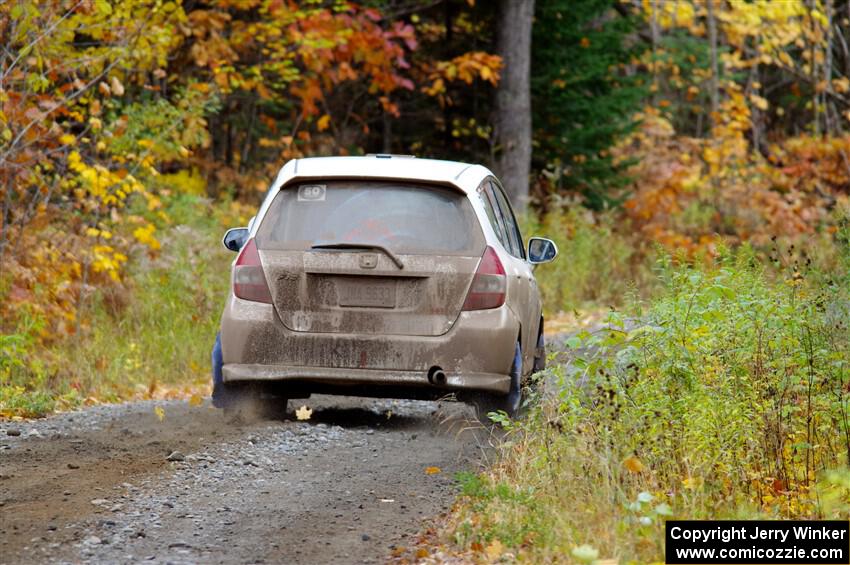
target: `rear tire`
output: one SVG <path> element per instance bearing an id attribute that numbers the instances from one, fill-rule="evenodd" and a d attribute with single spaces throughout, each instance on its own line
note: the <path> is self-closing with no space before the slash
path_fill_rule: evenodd
<path id="1" fill-rule="evenodd" d="M 223 359 L 220 332 L 216 337 L 211 356 L 213 387 L 212 398 L 213 406 L 223 409 L 226 419 L 232 423 L 256 421 L 263 419 L 281 418 L 285 416 L 287 405 L 287 398 L 270 394 L 260 385 L 251 383 L 228 383 L 223 381 Z"/>
<path id="2" fill-rule="evenodd" d="M 540 333 L 539 333 L 533 366 L 533 373 L 537 373 L 545 370 L 546 366 L 545 338 L 543 331 L 542 322 L 541 324 Z"/>
<path id="3" fill-rule="evenodd" d="M 251 383 L 222 383 L 228 402 L 223 408 L 225 417 L 229 423 L 248 423 L 271 419 L 281 419 L 285 417 L 288 402 L 287 398 L 267 393 L 262 387 Z"/>
<path id="4" fill-rule="evenodd" d="M 518 414 L 522 403 L 522 353 L 520 343 L 516 342 L 515 353 L 510 373 L 511 380 L 509 393 L 505 395 L 501 395 L 489 393 L 480 393 L 473 398 L 472 402 L 476 409 L 478 418 L 483 422 L 489 422 L 488 413 L 503 411 L 513 418 Z"/>

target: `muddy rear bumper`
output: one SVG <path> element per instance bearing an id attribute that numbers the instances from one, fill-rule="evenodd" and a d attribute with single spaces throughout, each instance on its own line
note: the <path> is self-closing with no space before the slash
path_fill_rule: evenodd
<path id="1" fill-rule="evenodd" d="M 447 393 L 453 390 L 477 390 L 506 393 L 509 389 L 509 375 L 520 325 L 508 307 L 461 313 L 451 330 L 440 336 L 378 335 L 296 332 L 285 327 L 271 305 L 243 301 L 230 295 L 222 317 L 221 336 L 223 356 L 223 378 L 224 382 L 279 381 L 301 387 L 313 383 L 324 386 L 387 388 L 433 389 Z M 428 372 L 434 367 L 442 368 L 447 378 L 445 384 L 439 387 L 428 382 Z"/>
<path id="2" fill-rule="evenodd" d="M 427 389 L 437 395 L 459 390 L 478 390 L 502 393 L 508 393 L 511 378 L 506 375 L 484 373 L 446 374 L 445 385 L 438 386 L 429 382 L 427 371 L 411 371 L 284 366 L 280 365 L 258 365 L 230 364 L 223 367 L 224 382 L 267 381 L 289 381 L 302 387 L 311 382 L 324 387 L 337 387 L 345 389 L 352 387 L 368 387 L 369 389 L 410 387 Z"/>

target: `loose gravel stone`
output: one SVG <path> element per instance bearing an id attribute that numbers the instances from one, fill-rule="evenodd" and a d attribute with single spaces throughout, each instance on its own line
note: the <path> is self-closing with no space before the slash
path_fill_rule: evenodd
<path id="1" fill-rule="evenodd" d="M 389 543 L 401 540 L 420 524 L 421 516 L 434 516 L 448 506 L 455 492 L 449 480 L 439 484 L 420 470 L 431 465 L 443 468 L 447 477 L 466 468 L 479 453 L 480 441 L 458 440 L 461 425 L 445 424 L 446 412 L 433 416 L 434 403 L 389 400 L 322 398 L 309 400 L 315 421 L 276 420 L 232 425 L 208 408 L 188 408 L 185 403 L 144 402 L 115 406 L 99 406 L 69 415 L 51 416 L 51 426 L 40 420 L 21 424 L 23 438 L 3 440 L 21 453 L 29 446 L 45 445 L 54 437 L 70 457 L 70 462 L 92 472 L 67 474 L 69 459 L 55 461 L 68 481 L 55 504 L 87 506 L 72 518 L 49 519 L 58 529 L 48 534 L 45 521 L 27 535 L 45 534 L 49 539 L 17 546 L 10 562 L 69 563 L 135 563 L 144 559 L 157 563 L 277 563 L 384 562 Z M 413 508 L 408 517 L 386 507 L 399 505 L 375 504 L 381 498 L 404 501 Z M 113 470 L 109 482 L 82 481 L 107 469 Z M 163 405 L 169 417 L 159 423 L 152 408 Z M 29 444 L 28 430 L 37 430 L 44 437 Z M 28 467 L 8 467 L 18 475 L 25 473 Z M 450 404 L 454 414 L 466 410 L 462 405 Z M 409 440 L 411 431 L 418 431 L 419 441 Z M 191 463 L 170 466 L 165 461 Z"/>

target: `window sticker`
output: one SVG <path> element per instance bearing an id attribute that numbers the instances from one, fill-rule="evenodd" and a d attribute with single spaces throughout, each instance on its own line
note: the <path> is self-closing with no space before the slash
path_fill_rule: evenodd
<path id="1" fill-rule="evenodd" d="M 297 199 L 299 202 L 316 201 L 325 201 L 326 193 L 326 185 L 321 185 L 312 184 L 308 185 L 303 185 L 299 186 Z"/>

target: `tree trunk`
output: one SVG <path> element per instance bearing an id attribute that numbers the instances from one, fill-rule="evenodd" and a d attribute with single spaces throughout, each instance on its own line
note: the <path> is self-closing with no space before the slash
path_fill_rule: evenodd
<path id="1" fill-rule="evenodd" d="M 811 38 L 809 47 L 810 75 L 809 81 L 813 86 L 814 93 L 812 98 L 814 130 L 815 136 L 821 136 L 820 111 L 821 106 L 820 102 L 821 96 L 817 86 L 819 81 L 818 72 L 818 66 L 816 57 L 817 45 L 817 41 Z M 811 0 L 805 3 L 809 11 L 809 15 L 810 29 L 812 37 L 816 37 L 816 28 L 817 24 L 814 15 L 814 11 L 818 9 L 815 0 Z"/>
<path id="2" fill-rule="evenodd" d="M 532 140 L 531 96 L 530 87 L 531 37 L 534 8 L 534 0 L 500 0 L 497 35 L 498 51 L 503 60 L 501 79 L 496 95 L 495 136 L 497 145 L 496 170 L 518 213 L 522 213 L 528 203 Z"/>
<path id="3" fill-rule="evenodd" d="M 826 0 L 825 5 L 827 24 L 825 28 L 826 38 L 824 72 L 824 79 L 825 89 L 822 95 L 822 103 L 824 110 L 824 122 L 825 132 L 827 136 L 832 135 L 833 131 L 832 117 L 830 113 L 829 103 L 831 102 L 831 94 L 833 94 L 832 84 L 833 62 L 833 0 Z"/>
<path id="4" fill-rule="evenodd" d="M 386 154 L 392 154 L 392 116 L 388 111 L 384 110 L 382 124 L 382 152 Z"/>
<path id="5" fill-rule="evenodd" d="M 652 68 L 652 87 L 650 95 L 651 106 L 656 107 L 658 103 L 659 81 L 659 65 L 654 63 L 658 62 L 657 52 L 660 41 L 660 27 L 658 23 L 658 5 L 657 0 L 652 0 L 651 7 L 650 30 L 651 41 L 652 59 L 653 63 Z"/>
<path id="6" fill-rule="evenodd" d="M 710 49 L 711 77 L 710 88 L 712 120 L 719 110 L 719 83 L 718 46 L 716 17 L 714 11 L 714 4 L 715 0 L 708 0 L 707 5 L 707 14 Z"/>

